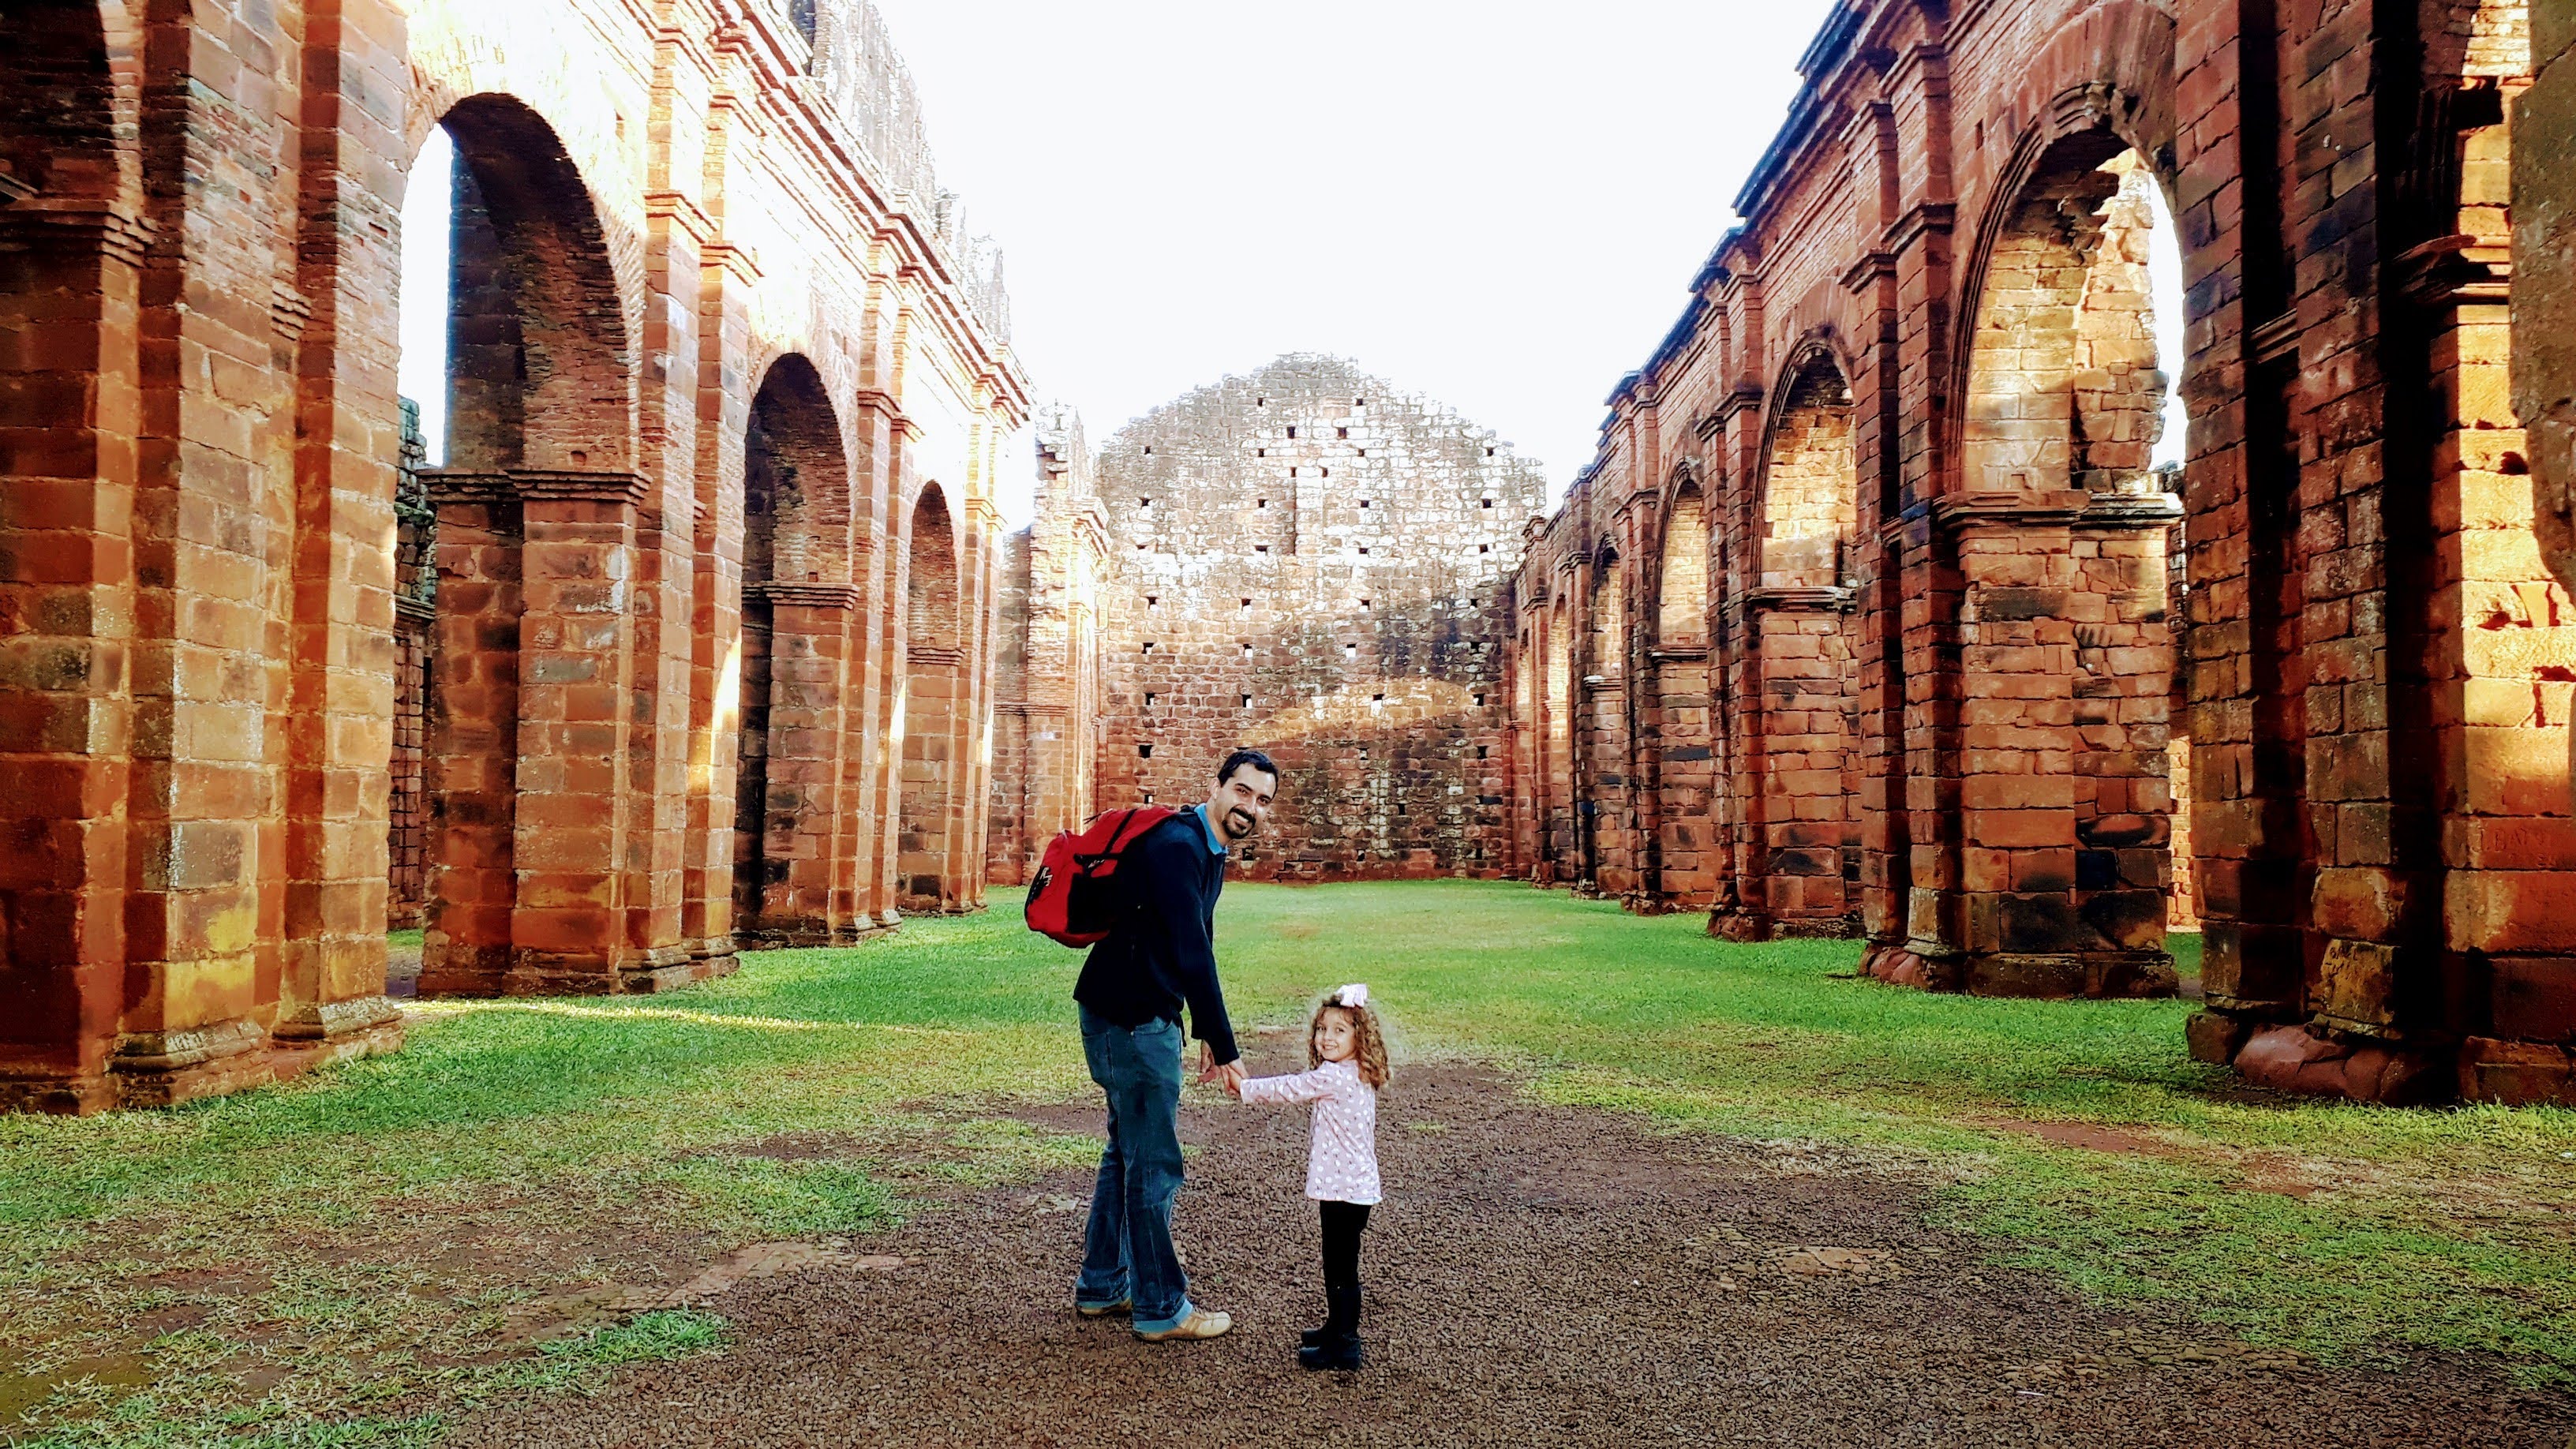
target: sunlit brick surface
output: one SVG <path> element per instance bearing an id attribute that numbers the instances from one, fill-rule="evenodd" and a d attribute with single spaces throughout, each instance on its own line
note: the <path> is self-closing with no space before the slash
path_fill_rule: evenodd
<path id="1" fill-rule="evenodd" d="M 2056 995 L 2171 991 L 2168 926 L 2204 930 L 2207 999 L 2188 1046 L 2273 1085 L 2391 1100 L 2576 1098 L 2576 857 L 2568 794 L 2568 691 L 2576 686 L 2571 450 L 2569 20 L 2510 3 L 2284 6 L 2013 0 L 1962 8 L 1873 0 L 1841 6 L 1803 62 L 1806 85 L 1665 344 L 1615 390 L 1599 456 L 1536 538 L 1513 586 L 1514 869 L 1659 909 L 1709 906 L 1713 930 L 1741 937 L 1847 929 L 1878 976 L 1947 989 Z M 2160 425 L 2153 309 L 2185 308 L 2188 460 L 2179 474 L 2150 469 Z M 2187 296 L 2149 296 L 2145 250 L 2154 187 L 2173 203 Z"/>
<path id="2" fill-rule="evenodd" d="M 400 1041 L 383 965 L 388 922 L 426 927 L 422 991 L 639 991 L 726 970 L 738 940 L 841 940 L 893 923 L 899 895 L 940 910 L 979 904 L 1000 449 L 1027 410 L 994 259 L 938 190 L 909 82 L 861 0 L 687 0 L 647 11 L 605 0 L 309 0 L 173 9 L 30 0 L 0 18 L 0 1103 L 60 1110 L 165 1102 L 246 1085 Z M 394 391 L 401 203 L 407 184 L 448 188 L 454 207 L 446 457 L 397 492 L 403 426 Z M 454 175 L 405 175 L 434 124 L 456 141 Z"/>

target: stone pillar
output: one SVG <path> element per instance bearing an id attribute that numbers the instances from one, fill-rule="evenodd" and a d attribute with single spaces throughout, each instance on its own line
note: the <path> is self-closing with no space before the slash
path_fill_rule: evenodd
<path id="1" fill-rule="evenodd" d="M 1798 936 L 1842 937 L 1857 927 L 1845 887 L 1845 855 L 1852 838 L 1849 621 L 1851 590 L 1842 587 L 1780 586 L 1751 589 L 1738 601 L 1752 686 L 1737 715 L 1745 731 L 1749 782 L 1747 823 L 1754 833 L 1750 850 L 1739 864 L 1740 939 Z"/>
<path id="2" fill-rule="evenodd" d="M 134 577 L 133 529 L 137 471 L 139 280 L 149 226 L 119 199 L 0 195 L 0 331 L 17 340 L 0 365 L 0 611 L 17 631 L 0 646 L 0 804 L 0 1015 L 0 1107 L 86 1112 L 114 1104 L 117 1084 L 106 1075 L 125 994 L 128 799 L 132 776 Z M 107 117 L 99 114 L 95 142 L 105 145 Z"/>
<path id="3" fill-rule="evenodd" d="M 1956 974 L 1951 983 L 1984 995 L 2166 995 L 2176 986 L 2171 960 L 2163 948 L 2163 718 L 2170 678 L 2170 645 L 2163 645 L 2162 533 L 2180 507 L 2168 497 L 2098 499 L 2070 489 L 1960 494 L 1937 501 L 1934 514 L 1953 545 L 1963 589 L 1959 630 L 1963 697 L 1959 707 L 1960 884 L 1956 895 L 1938 902 L 1940 935 L 1914 942 L 1913 954 Z M 2151 566 L 2121 567 L 2123 551 L 2152 556 Z M 2152 543 L 2132 549 L 2132 534 L 2149 535 Z"/>
<path id="4" fill-rule="evenodd" d="M 768 710 L 763 855 L 772 873 L 761 885 L 759 914 L 738 928 L 774 945 L 820 945 L 847 938 L 838 895 L 845 872 L 840 856 L 846 729 L 844 706 L 859 589 L 853 585 L 772 583 L 755 587 L 773 611 L 771 678 Z"/>
<path id="5" fill-rule="evenodd" d="M 395 386 L 396 341 L 385 299 L 397 291 L 399 203 L 376 189 L 408 149 L 397 118 L 371 101 L 408 81 L 401 13 L 383 0 L 342 0 L 310 15 L 305 40 L 297 277 L 303 312 L 296 365 L 292 636 L 285 732 L 285 878 L 276 1038 L 336 1058 L 392 1048 L 402 1039 L 397 1010 L 385 995 L 389 779 L 394 693 L 394 491 L 405 429 Z"/>

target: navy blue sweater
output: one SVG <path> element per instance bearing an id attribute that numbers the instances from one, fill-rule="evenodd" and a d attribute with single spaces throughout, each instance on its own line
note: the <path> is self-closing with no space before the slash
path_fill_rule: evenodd
<path id="1" fill-rule="evenodd" d="M 1208 1043 L 1218 1065 L 1237 1059 L 1238 1053 L 1221 992 L 1212 945 L 1213 912 L 1221 890 L 1227 856 L 1213 852 L 1200 812 L 1193 808 L 1155 827 L 1123 853 L 1113 880 L 1114 917 L 1109 935 L 1092 947 L 1073 995 L 1092 1014 L 1129 1029 L 1157 1019 L 1179 1022 L 1186 1002 L 1193 1035 Z"/>

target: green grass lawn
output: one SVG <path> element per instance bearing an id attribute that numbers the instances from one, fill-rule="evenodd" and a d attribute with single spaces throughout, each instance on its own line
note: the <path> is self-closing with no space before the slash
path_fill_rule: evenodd
<path id="1" fill-rule="evenodd" d="M 620 1284 L 756 1240 L 866 1235 L 905 1211 L 895 1169 L 1001 1181 L 1082 1159 L 1084 1146 L 998 1117 L 1007 1100 L 1062 1100 L 1087 1091 L 1067 997 L 1080 957 L 1020 929 L 1016 897 L 999 893 L 989 916 L 910 922 L 900 935 L 849 950 L 760 953 L 728 980 L 660 998 L 435 1003 L 420 1008 L 407 1049 L 291 1085 L 173 1110 L 70 1121 L 0 1117 L 0 1429 L 53 1445 L 432 1443 L 440 1413 L 494 1394 L 577 1391 L 601 1364 L 718 1346 L 724 1325 L 707 1315 L 568 1316 Z M 2334 1360 L 2441 1347 L 2498 1352 L 2535 1379 L 2576 1376 L 2576 1113 L 2544 1109 L 2412 1112 L 2261 1097 L 2182 1057 L 2183 1003 L 2029 1003 L 1935 996 L 1852 979 L 1854 943 L 1719 944 L 1690 916 L 1648 918 L 1516 885 L 1438 882 L 1228 890 L 1218 936 L 1238 1021 L 1293 1023 L 1322 988 L 1366 979 L 1409 1055 L 1474 1054 L 1520 1073 L 1539 1097 L 1645 1114 L 1673 1128 L 1834 1147 L 1837 1158 L 1920 1180 L 1932 1215 L 1988 1237 L 1997 1253 L 2107 1298 L 2177 1302 L 2222 1335 L 2289 1344 Z M 2059 1144 L 2026 1123 L 2104 1123 L 2114 1151 Z M 760 1155 L 759 1143 L 826 1133 L 832 1152 Z"/>

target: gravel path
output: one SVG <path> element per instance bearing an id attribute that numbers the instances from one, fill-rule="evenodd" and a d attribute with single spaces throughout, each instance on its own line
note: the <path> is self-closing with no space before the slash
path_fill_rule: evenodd
<path id="1" fill-rule="evenodd" d="M 1068 1302 L 1089 1184 L 1087 1173 L 973 1194 L 924 1212 L 863 1251 L 896 1257 L 741 1281 L 711 1300 L 739 1334 L 728 1354 L 625 1372 L 596 1398 L 530 1402 L 465 1422 L 453 1442 L 471 1445 L 812 1445 L 1371 1444 L 2208 1445 L 2567 1446 L 2576 1430 L 2576 1399 L 2512 1387 L 2491 1362 L 2427 1358 L 2405 1375 L 2320 1369 L 2226 1346 L 2181 1319 L 2091 1308 L 2041 1276 L 1984 1265 L 1978 1242 L 1925 1229 L 1919 1192 L 1855 1166 L 1781 1158 L 1752 1146 L 1650 1136 L 1609 1114 L 1531 1107 L 1490 1073 L 1430 1066 L 1402 1075 L 1384 1100 L 1381 1141 L 1390 1191 L 1364 1246 L 1372 1365 L 1358 1375 L 1308 1375 L 1292 1362 L 1297 1330 L 1320 1318 L 1313 1210 L 1301 1198 L 1304 1119 L 1192 1095 L 1183 1136 L 1197 1147 L 1178 1224 L 1199 1301 L 1235 1312 L 1238 1331 L 1210 1344 L 1143 1345 L 1119 1321 L 1080 1322 Z M 1093 1109 L 1028 1114 L 1065 1131 L 1099 1131 Z M 1254 1047 L 1257 1068 L 1286 1068 L 1287 1041 L 1272 1037 Z"/>

